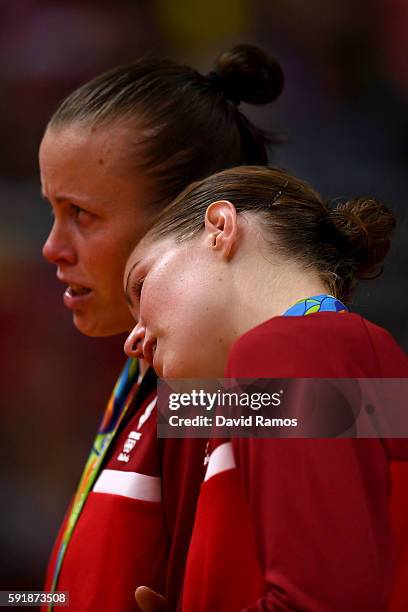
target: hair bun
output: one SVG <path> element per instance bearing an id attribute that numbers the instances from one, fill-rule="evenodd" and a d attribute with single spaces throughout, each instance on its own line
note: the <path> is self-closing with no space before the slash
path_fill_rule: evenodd
<path id="1" fill-rule="evenodd" d="M 209 77 L 215 84 L 218 78 L 217 86 L 224 92 L 225 97 L 237 105 L 242 102 L 258 105 L 266 104 L 276 99 L 280 94 L 283 88 L 284 78 L 282 70 L 277 61 L 255 46 L 244 44 L 236 46 L 220 55 L 215 64 L 215 71 L 210 73 Z"/>
<path id="2" fill-rule="evenodd" d="M 381 264 L 389 249 L 391 236 L 396 224 L 395 216 L 382 202 L 371 198 L 357 198 L 341 204 L 335 209 L 330 211 L 330 217 L 348 248 L 348 253 L 344 254 L 355 262 L 356 277 L 362 279 L 375 277 L 381 273 L 382 269 Z"/>

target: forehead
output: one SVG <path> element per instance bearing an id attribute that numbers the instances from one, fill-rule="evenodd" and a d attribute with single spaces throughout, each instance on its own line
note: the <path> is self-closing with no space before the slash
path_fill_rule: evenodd
<path id="1" fill-rule="evenodd" d="M 140 240 L 129 257 L 125 269 L 124 278 L 125 286 L 129 275 L 135 267 L 141 266 L 151 268 L 156 263 L 172 251 L 178 247 L 173 237 L 159 238 L 153 238 L 148 235 Z"/>
<path id="2" fill-rule="evenodd" d="M 130 146 L 129 131 L 124 125 L 116 124 L 109 126 L 94 126 L 79 122 L 70 124 L 47 128 L 40 147 L 39 156 L 42 185 L 46 195 L 50 191 L 68 190 L 85 188 L 89 190 L 112 177 L 129 180 L 134 173 L 130 173 Z"/>

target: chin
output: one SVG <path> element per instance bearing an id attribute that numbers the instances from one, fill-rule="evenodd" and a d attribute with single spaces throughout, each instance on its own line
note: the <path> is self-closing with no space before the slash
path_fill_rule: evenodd
<path id="1" fill-rule="evenodd" d="M 212 352 L 204 359 L 200 360 L 186 359 L 185 355 L 192 351 L 191 346 L 181 347 L 181 346 L 168 351 L 164 351 L 163 342 L 159 352 L 156 353 L 154 367 L 158 377 L 165 379 L 215 379 L 224 377 L 226 362 L 226 356 L 217 354 Z"/>
<path id="2" fill-rule="evenodd" d="M 73 322 L 77 330 L 84 335 L 90 337 L 108 337 L 128 332 L 128 323 L 121 324 L 118 322 L 97 320 L 78 314 L 74 314 Z"/>
<path id="3" fill-rule="evenodd" d="M 189 376 L 178 370 L 177 367 L 175 368 L 170 365 L 162 364 L 164 365 L 158 364 L 155 368 L 156 373 L 158 377 L 164 379 L 169 380 L 173 379 L 188 378 Z"/>
<path id="4" fill-rule="evenodd" d="M 178 379 L 191 379 L 210 378 L 212 375 L 204 375 L 198 371 L 198 369 L 193 367 L 189 364 L 184 364 L 180 365 L 180 362 L 173 364 L 163 364 L 163 367 L 156 369 L 156 372 L 159 377 L 165 379 L 173 380 Z"/>

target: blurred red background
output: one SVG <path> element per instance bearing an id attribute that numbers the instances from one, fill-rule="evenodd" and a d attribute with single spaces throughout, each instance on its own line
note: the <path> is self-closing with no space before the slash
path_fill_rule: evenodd
<path id="1" fill-rule="evenodd" d="M 0 589 L 40 589 L 47 556 L 89 449 L 102 410 L 123 361 L 122 339 L 87 339 L 72 327 L 71 317 L 62 304 L 63 287 L 57 282 L 53 268 L 42 261 L 41 247 L 51 224 L 48 205 L 41 200 L 36 152 L 46 123 L 59 101 L 77 85 L 105 69 L 148 53 L 180 59 L 206 72 L 211 69 L 211 59 L 236 42 L 257 43 L 280 59 L 286 75 L 285 93 L 273 107 L 249 112 L 262 126 L 287 131 L 288 143 L 275 151 L 274 162 L 311 181 L 326 197 L 372 194 L 384 199 L 397 213 L 401 221 L 382 279 L 361 287 L 354 300 L 354 309 L 390 330 L 403 346 L 408 348 L 408 248 L 405 207 L 408 152 L 408 0 L 327 1 L 271 0 L 145 0 L 89 1 L 3 0 L 0 4 L 0 189 L 2 222 L 0 228 L 1 347 L 0 476 L 1 506 L 0 535 Z"/>

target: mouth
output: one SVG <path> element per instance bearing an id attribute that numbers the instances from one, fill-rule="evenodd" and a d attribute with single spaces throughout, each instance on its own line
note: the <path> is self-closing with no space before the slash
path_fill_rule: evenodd
<path id="1" fill-rule="evenodd" d="M 86 301 L 89 297 L 92 292 L 90 288 L 83 286 L 75 284 L 70 284 L 66 290 L 64 294 L 64 305 L 71 309 L 75 309 Z"/>

